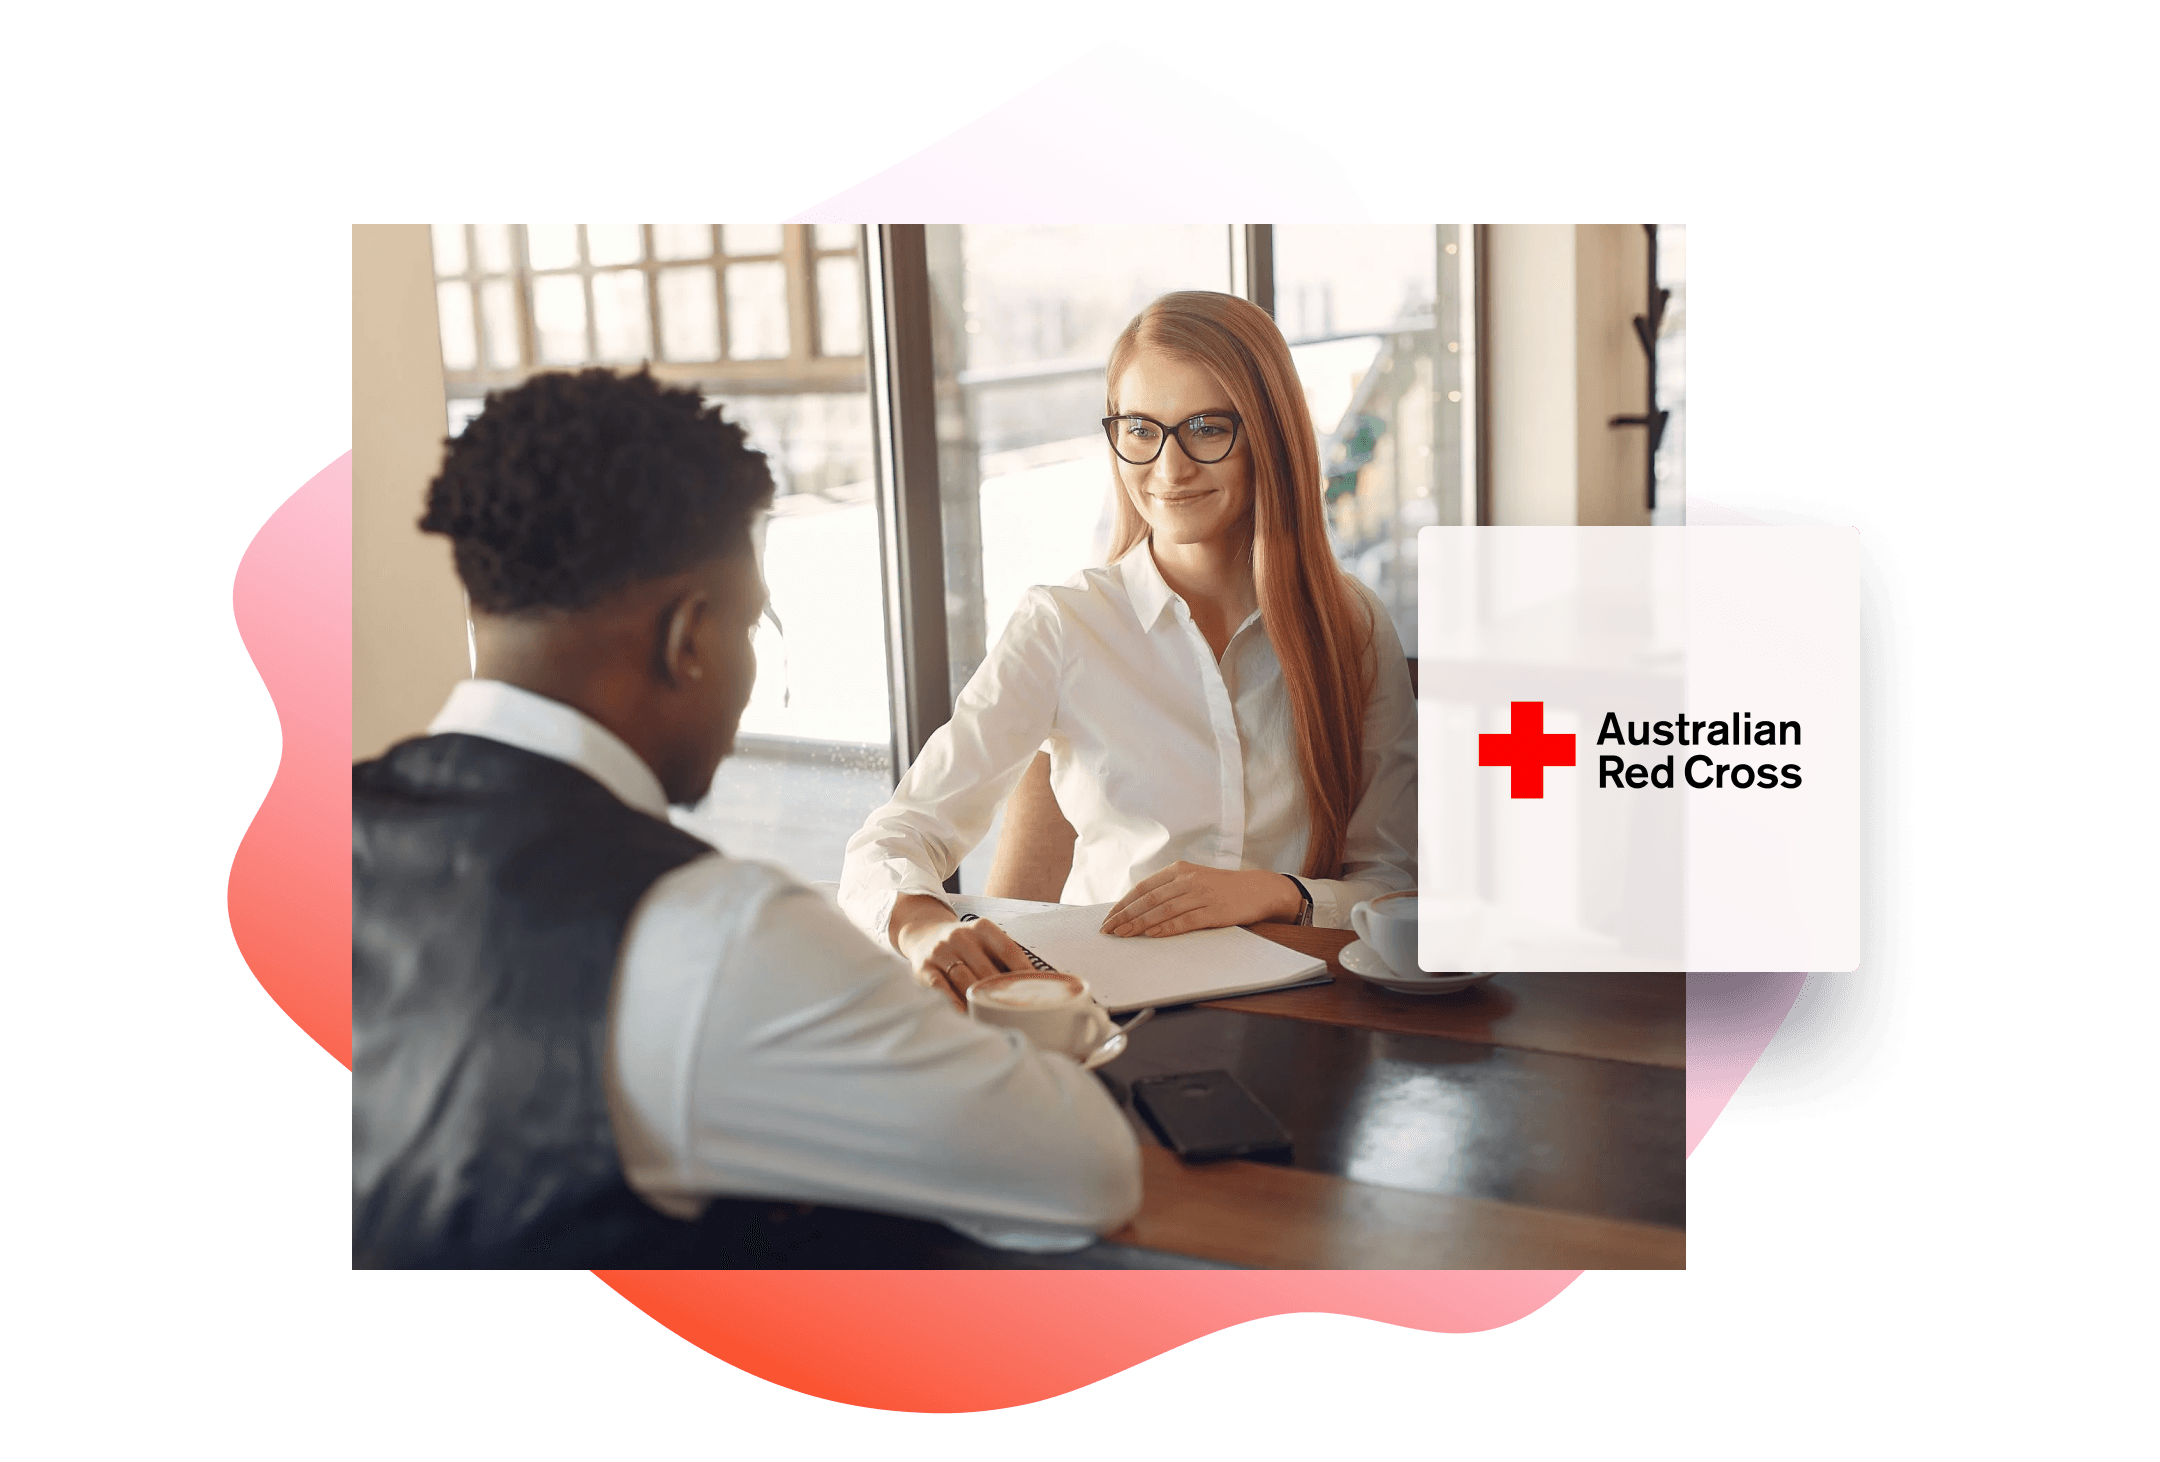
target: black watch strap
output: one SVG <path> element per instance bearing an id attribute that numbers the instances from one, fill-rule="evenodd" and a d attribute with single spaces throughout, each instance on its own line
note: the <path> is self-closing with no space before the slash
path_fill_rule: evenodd
<path id="1" fill-rule="evenodd" d="M 1302 907 L 1297 921 L 1300 926 L 1312 926 L 1314 914 L 1314 902 L 1309 890 L 1304 883 L 1293 875 L 1284 874 L 1297 889 L 1302 899 Z"/>

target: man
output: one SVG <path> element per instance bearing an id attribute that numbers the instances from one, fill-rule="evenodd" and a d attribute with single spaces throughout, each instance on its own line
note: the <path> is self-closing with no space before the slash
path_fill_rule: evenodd
<path id="1" fill-rule="evenodd" d="M 428 733 L 354 769 L 354 1241 L 357 1266 L 745 1267 L 774 1261 L 774 1199 L 930 1218 L 1009 1246 L 1072 1247 L 1126 1220 L 1139 1204 L 1138 1145 L 1116 1104 L 1077 1064 L 967 1018 L 781 871 L 729 858 L 667 821 L 667 807 L 699 800 L 731 745 L 756 672 L 751 638 L 766 596 L 752 543 L 772 487 L 763 457 L 695 394 L 596 370 L 540 376 L 497 396 L 448 448 L 420 527 L 449 537 L 471 605 L 478 674 L 456 688 Z M 843 1257 L 811 1252 L 793 1262 L 833 1265 Z"/>

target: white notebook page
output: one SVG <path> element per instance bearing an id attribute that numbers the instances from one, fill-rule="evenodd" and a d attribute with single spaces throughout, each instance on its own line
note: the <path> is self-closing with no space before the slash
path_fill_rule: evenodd
<path id="1" fill-rule="evenodd" d="M 1096 998 L 1113 1013 L 1246 993 L 1302 983 L 1326 972 L 1326 961 L 1284 947 L 1238 928 L 1211 929 L 1161 938 L 1117 938 L 1099 932 L 1111 904 L 1089 906 L 1058 905 L 1031 912 L 992 916 L 1000 928 L 1051 966 L 1087 980 Z"/>

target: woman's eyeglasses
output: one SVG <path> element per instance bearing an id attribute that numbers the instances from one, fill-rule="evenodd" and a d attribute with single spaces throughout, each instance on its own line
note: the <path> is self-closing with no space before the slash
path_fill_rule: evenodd
<path id="1" fill-rule="evenodd" d="M 1187 457 L 1195 463 L 1206 465 L 1221 462 L 1234 448 L 1241 420 L 1236 414 L 1198 414 L 1172 427 L 1145 416 L 1132 414 L 1102 418 L 1102 424 L 1116 454 L 1130 465 L 1148 465 L 1159 457 L 1167 440 L 1174 436 Z"/>

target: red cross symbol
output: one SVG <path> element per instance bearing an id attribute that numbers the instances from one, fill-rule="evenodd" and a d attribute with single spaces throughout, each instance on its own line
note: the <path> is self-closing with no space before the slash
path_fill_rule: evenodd
<path id="1" fill-rule="evenodd" d="M 1542 701 L 1512 701 L 1510 732 L 1479 734 L 1479 766 L 1484 767 L 1506 766 L 1511 769 L 1511 799 L 1542 799 L 1544 788 L 1544 769 L 1549 766 L 1576 766 L 1575 736 L 1570 733 L 1546 733 L 1543 729 L 1544 710 Z"/>

